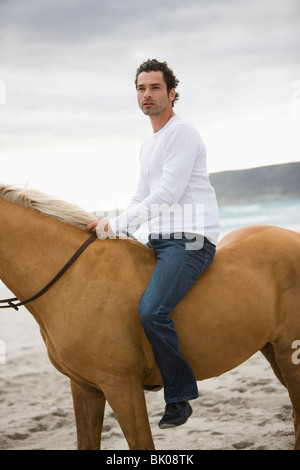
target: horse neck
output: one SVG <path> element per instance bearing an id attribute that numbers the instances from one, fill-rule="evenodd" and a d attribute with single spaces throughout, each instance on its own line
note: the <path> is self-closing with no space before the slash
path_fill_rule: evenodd
<path id="1" fill-rule="evenodd" d="M 0 198 L 0 278 L 9 289 L 19 298 L 23 299 L 34 294 L 47 284 L 67 260 L 87 237 L 84 231 L 58 221 L 51 217 L 47 217 L 34 210 L 13 204 Z"/>

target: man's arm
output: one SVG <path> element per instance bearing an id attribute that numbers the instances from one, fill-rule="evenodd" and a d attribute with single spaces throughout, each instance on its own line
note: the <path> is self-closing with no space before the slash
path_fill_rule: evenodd
<path id="1" fill-rule="evenodd" d="M 129 225 L 140 225 L 160 215 L 162 207 L 169 208 L 174 204 L 178 202 L 186 188 L 190 180 L 199 147 L 199 144 L 187 128 L 181 128 L 179 133 L 177 130 L 170 134 L 166 142 L 164 163 L 160 182 L 156 189 L 152 194 L 148 194 L 144 199 L 133 207 L 129 206 L 122 214 L 111 221 L 111 228 L 116 234 L 126 230 Z"/>
<path id="2" fill-rule="evenodd" d="M 148 184 L 142 176 L 140 177 L 136 194 L 132 200 L 133 204 L 130 203 L 127 209 L 119 216 L 109 221 L 108 219 L 101 219 L 96 224 L 97 235 L 102 238 L 115 238 L 115 236 L 125 230 L 131 225 L 138 226 L 160 215 L 162 206 L 166 207 L 170 207 L 180 199 L 190 179 L 193 169 L 198 149 L 198 143 L 188 129 L 182 127 L 179 133 L 177 129 L 169 136 L 166 143 L 164 164 L 160 183 L 155 191 L 150 196 L 149 191 Z"/>

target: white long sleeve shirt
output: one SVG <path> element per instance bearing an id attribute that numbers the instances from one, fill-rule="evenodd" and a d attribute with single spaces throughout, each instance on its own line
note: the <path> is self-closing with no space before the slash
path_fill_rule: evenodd
<path id="1" fill-rule="evenodd" d="M 197 130 L 188 122 L 175 114 L 164 127 L 157 132 L 152 134 L 141 146 L 140 159 L 141 170 L 136 192 L 125 211 L 115 218 L 110 220 L 110 224 L 114 233 L 118 234 L 125 230 L 130 231 L 147 221 L 151 221 L 150 231 L 154 233 L 167 234 L 180 232 L 200 234 L 204 236 L 214 244 L 217 244 L 220 229 L 218 208 L 214 189 L 210 184 L 206 163 L 206 148 Z"/>

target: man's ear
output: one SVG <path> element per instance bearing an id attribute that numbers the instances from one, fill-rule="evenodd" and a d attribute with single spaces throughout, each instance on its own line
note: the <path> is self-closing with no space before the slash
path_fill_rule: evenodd
<path id="1" fill-rule="evenodd" d="M 176 92 L 175 88 L 172 88 L 169 93 L 169 99 L 173 102 L 175 98 Z"/>

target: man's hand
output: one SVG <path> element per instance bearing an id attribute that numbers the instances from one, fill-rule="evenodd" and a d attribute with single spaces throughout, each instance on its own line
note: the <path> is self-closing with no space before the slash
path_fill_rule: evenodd
<path id="1" fill-rule="evenodd" d="M 109 219 L 102 217 L 97 220 L 87 225 L 87 229 L 89 230 L 96 231 L 97 236 L 102 239 L 111 238 L 116 238 L 115 234 L 112 230 L 110 226 Z"/>

